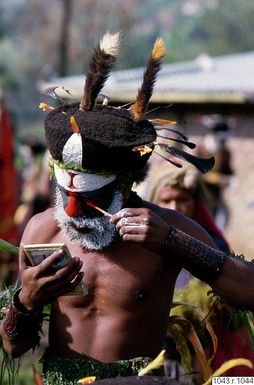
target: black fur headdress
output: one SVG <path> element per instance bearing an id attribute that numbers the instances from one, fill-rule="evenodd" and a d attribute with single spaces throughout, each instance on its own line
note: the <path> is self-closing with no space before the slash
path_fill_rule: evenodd
<path id="1" fill-rule="evenodd" d="M 166 143 L 160 143 L 156 141 L 158 136 L 157 131 L 161 129 L 164 123 L 159 120 L 149 120 L 145 118 L 148 104 L 152 94 L 157 75 L 160 69 L 162 60 L 166 53 L 164 41 L 160 38 L 156 40 L 146 66 L 142 84 L 139 90 L 135 102 L 128 107 L 110 107 L 105 103 L 97 104 L 97 98 L 107 79 L 115 61 L 119 45 L 119 34 L 107 34 L 103 38 L 91 57 L 88 74 L 86 78 L 83 97 L 80 103 L 66 104 L 49 112 L 45 120 L 45 130 L 47 143 L 53 159 L 67 167 L 84 171 L 97 173 L 105 171 L 113 173 L 130 172 L 143 168 L 147 162 L 155 147 L 159 146 L 167 155 L 167 160 L 181 167 L 179 162 L 175 161 L 171 158 L 180 158 L 192 163 L 203 172 L 210 170 L 214 163 L 213 159 L 200 159 Z M 179 138 L 170 139 L 192 148 L 196 145 L 187 141 L 186 137 L 177 132 Z"/>

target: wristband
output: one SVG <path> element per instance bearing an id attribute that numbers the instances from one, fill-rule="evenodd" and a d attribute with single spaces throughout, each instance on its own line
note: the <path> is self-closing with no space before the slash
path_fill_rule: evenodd
<path id="1" fill-rule="evenodd" d="M 182 267 L 189 271 L 193 275 L 208 284 L 212 284 L 217 278 L 220 272 L 222 266 L 227 258 L 226 254 L 219 250 L 215 249 L 174 227 L 170 227 L 170 233 L 161 251 L 165 255 L 170 256 L 170 254 L 181 261 Z"/>
<path id="2" fill-rule="evenodd" d="M 39 344 L 40 338 L 39 333 L 41 329 L 43 317 L 42 311 L 36 312 L 32 311 L 28 311 L 21 303 L 18 296 L 21 289 L 19 289 L 14 293 L 12 302 L 9 306 L 6 315 L 3 320 L 3 327 L 4 331 L 11 341 L 15 341 L 17 338 L 22 339 L 29 337 L 35 339 L 35 346 Z"/>

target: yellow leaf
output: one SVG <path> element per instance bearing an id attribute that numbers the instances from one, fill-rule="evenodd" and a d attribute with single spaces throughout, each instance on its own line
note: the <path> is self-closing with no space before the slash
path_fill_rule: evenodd
<path id="1" fill-rule="evenodd" d="M 203 377 L 205 380 L 211 376 L 212 370 L 207 359 L 203 348 L 199 338 L 192 324 L 189 320 L 176 316 L 171 316 L 169 319 L 169 325 L 168 330 L 171 334 L 176 344 L 177 349 L 181 356 L 181 361 L 186 373 L 190 372 L 192 368 L 191 356 L 190 351 L 186 349 L 185 344 L 188 348 L 187 341 L 191 343 L 195 351 L 198 362 L 199 361 L 202 372 Z M 174 332 L 174 328 L 179 329 L 178 334 Z"/>
<path id="2" fill-rule="evenodd" d="M 227 361 L 222 364 L 220 368 L 216 370 L 208 380 L 204 383 L 201 385 L 210 385 L 213 377 L 217 376 L 217 377 L 222 375 L 223 373 L 232 368 L 236 366 L 242 365 L 251 368 L 253 368 L 253 366 L 250 360 L 242 358 L 238 358 L 236 359 L 232 359 Z"/>
<path id="3" fill-rule="evenodd" d="M 208 320 L 201 309 L 197 306 L 191 303 L 190 303 L 183 301 L 174 301 L 171 306 L 171 309 L 175 308 L 182 305 L 186 306 L 193 309 L 196 315 L 200 320 L 200 324 L 204 323 L 205 326 L 210 335 L 213 345 L 213 353 L 209 359 L 208 360 L 209 365 L 212 361 L 216 352 L 218 346 L 218 342 L 217 337 L 211 324 Z M 173 314 L 178 315 L 176 310 Z"/>
<path id="4" fill-rule="evenodd" d="M 179 321 L 178 317 L 170 317 L 169 321 L 168 330 L 168 331 L 172 337 L 176 345 L 176 348 L 179 353 L 181 357 L 181 363 L 186 373 L 188 373 L 192 371 L 192 359 L 190 350 L 187 341 L 185 334 L 184 336 L 183 328 Z"/>
<path id="5" fill-rule="evenodd" d="M 195 331 L 195 329 L 191 325 L 190 331 L 187 336 L 188 340 L 191 342 L 196 354 L 197 359 L 200 364 L 200 369 L 201 367 L 203 377 L 205 380 L 209 378 L 212 374 L 212 370 L 209 364 L 207 359 L 203 348 L 199 338 Z"/>
<path id="6" fill-rule="evenodd" d="M 83 378 L 78 381 L 79 384 L 89 384 L 93 383 L 96 379 L 96 376 L 91 376 Z"/>
<path id="7" fill-rule="evenodd" d="M 163 349 L 155 359 L 149 364 L 144 368 L 139 371 L 138 376 L 143 376 L 150 372 L 151 371 L 155 369 L 157 369 L 164 365 L 164 359 L 165 349 Z"/>

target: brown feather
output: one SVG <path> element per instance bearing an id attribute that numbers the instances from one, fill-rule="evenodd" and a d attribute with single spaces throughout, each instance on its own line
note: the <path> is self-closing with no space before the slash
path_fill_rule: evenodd
<path id="1" fill-rule="evenodd" d="M 131 109 L 134 117 L 134 121 L 140 121 L 143 117 L 145 115 L 148 103 L 152 95 L 154 84 L 158 73 L 160 69 L 161 65 L 162 58 L 166 55 L 166 51 L 165 44 L 162 38 L 158 38 L 155 42 L 153 49 L 148 61 L 143 77 L 143 82 L 141 87 L 138 92 L 136 100 Z"/>
<path id="2" fill-rule="evenodd" d="M 80 106 L 80 110 L 84 111 L 92 109 L 94 105 L 99 92 L 103 88 L 104 84 L 107 79 L 115 61 L 119 43 L 119 34 L 112 35 L 106 34 L 98 47 L 94 49 L 94 51 L 89 64 L 89 71 L 86 78 L 84 90 L 84 94 L 81 100 Z"/>

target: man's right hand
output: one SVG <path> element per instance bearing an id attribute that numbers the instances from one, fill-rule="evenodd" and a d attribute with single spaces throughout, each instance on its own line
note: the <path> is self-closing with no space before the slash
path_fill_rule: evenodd
<path id="1" fill-rule="evenodd" d="M 21 256 L 22 264 L 21 275 L 22 289 L 19 294 L 19 299 L 23 306 L 29 311 L 35 311 L 40 309 L 45 305 L 51 303 L 60 296 L 65 294 L 75 289 L 75 288 L 82 280 L 84 273 L 80 271 L 83 264 L 79 257 L 75 257 L 63 267 L 54 273 L 52 271 L 52 266 L 57 263 L 62 256 L 62 251 L 56 251 L 48 257 L 37 266 L 29 267 L 25 265 L 25 257 L 23 249 L 21 249 Z"/>

